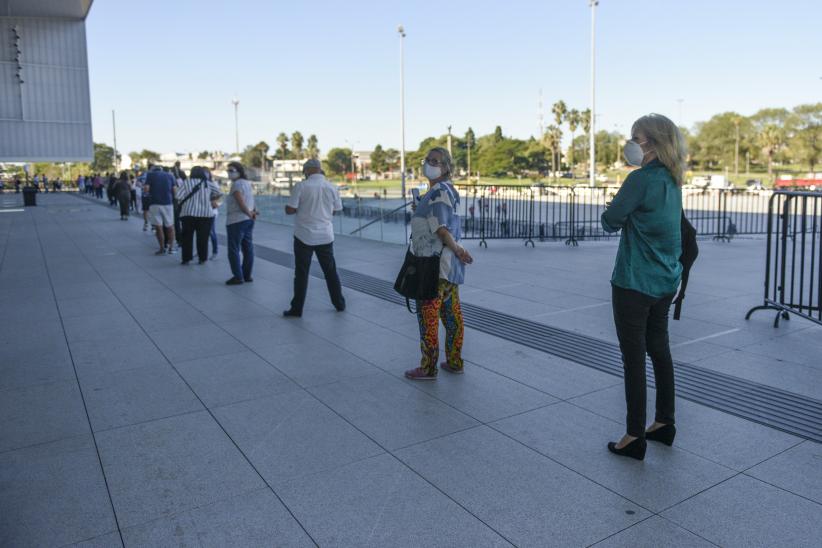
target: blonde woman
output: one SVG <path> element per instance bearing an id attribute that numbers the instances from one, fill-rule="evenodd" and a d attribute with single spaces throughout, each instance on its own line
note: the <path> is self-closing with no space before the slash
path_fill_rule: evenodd
<path id="1" fill-rule="evenodd" d="M 624 366 L 624 378 L 627 409 L 627 432 L 619 442 L 610 442 L 607 447 L 613 453 L 642 460 L 646 451 L 646 439 L 672 445 L 676 431 L 674 424 L 674 375 L 668 335 L 668 311 L 681 279 L 682 266 L 679 261 L 681 250 L 682 187 L 686 155 L 684 140 L 675 124 L 664 115 L 650 114 L 639 119 L 632 125 L 631 138 L 625 145 L 624 153 L 627 163 L 640 167 L 629 175 L 601 218 L 602 227 L 609 232 L 622 231 L 611 282 L 613 314 Z M 656 385 L 656 410 L 654 423 L 645 428 L 646 392 L 645 358 L 646 353 L 652 358 Z"/>

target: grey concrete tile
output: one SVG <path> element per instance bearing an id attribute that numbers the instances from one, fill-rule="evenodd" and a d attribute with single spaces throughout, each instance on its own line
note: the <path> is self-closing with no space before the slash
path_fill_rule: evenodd
<path id="1" fill-rule="evenodd" d="M 88 434 L 8 452 L 0 453 L 0 545 L 10 547 L 39 546 L 59 546 L 98 536 L 117 529 L 94 445 Z"/>
<path id="2" fill-rule="evenodd" d="M 817 546 L 822 535 L 822 506 L 744 475 L 739 475 L 664 512 L 662 516 L 716 544 L 729 547 Z"/>
<path id="3" fill-rule="evenodd" d="M 236 402 L 298 389 L 299 387 L 271 365 L 249 351 L 229 355 L 212 357 L 180 362 L 175 365 L 177 369 L 207 406 L 211 408 Z"/>
<path id="4" fill-rule="evenodd" d="M 675 401 L 677 429 L 676 446 L 738 471 L 744 470 L 798 443 L 801 439 L 783 432 L 679 398 Z M 623 425 L 626 411 L 623 385 L 573 399 L 572 403 Z M 649 424 L 654 419 L 655 391 L 648 389 L 646 414 Z"/>
<path id="5" fill-rule="evenodd" d="M 322 340 L 308 333 L 300 344 L 283 344 L 273 340 L 267 343 L 253 343 L 249 345 L 262 357 L 295 382 L 304 387 L 316 386 L 341 380 L 379 374 L 380 370 L 361 359 L 337 346 Z"/>
<path id="6" fill-rule="evenodd" d="M 264 483 L 221 429 L 206 412 L 198 412 L 97 433 L 97 441 L 110 492 L 121 528 L 125 528 L 174 514 L 262 487 Z"/>
<path id="7" fill-rule="evenodd" d="M 124 310 L 120 312 L 112 312 L 78 318 L 73 318 L 63 323 L 66 337 L 70 343 L 85 341 L 102 341 L 123 340 L 131 338 L 135 332 L 140 330 L 139 326 L 129 313 Z"/>
<path id="8" fill-rule="evenodd" d="M 58 300 L 77 299 L 93 299 L 101 296 L 111 296 L 111 292 L 106 282 L 105 282 L 95 275 L 95 279 L 90 281 L 78 281 L 71 283 L 62 280 L 53 282 L 54 294 Z"/>
<path id="9" fill-rule="evenodd" d="M 463 353 L 465 358 L 486 368 L 562 399 L 566 399 L 621 383 L 619 378 L 569 361 L 494 337 L 476 335 L 475 331 L 466 329 L 466 342 Z M 476 340 L 478 344 L 470 344 L 470 338 Z"/>
<path id="10" fill-rule="evenodd" d="M 94 430 L 99 431 L 162 418 L 203 409 L 202 405 L 195 395 L 169 365 L 150 365 L 129 370 L 94 373 L 84 376 L 81 381 L 89 417 Z"/>
<path id="11" fill-rule="evenodd" d="M 643 462 L 618 457 L 607 451 L 606 442 L 621 438 L 625 430 L 613 422 L 567 403 L 560 403 L 555 405 L 499 421 L 491 425 L 500 431 L 646 508 L 658 512 L 732 476 L 734 471 L 687 452 L 655 444 L 650 445 Z"/>
<path id="12" fill-rule="evenodd" d="M 467 546 L 509 546 L 502 538 L 391 456 L 382 455 L 331 471 L 295 479 L 278 489 L 279 494 L 320 546 Z M 422 508 L 429 509 L 423 518 L 419 515 Z"/>
<path id="13" fill-rule="evenodd" d="M 224 320 L 245 319 L 251 317 L 264 317 L 273 315 L 271 310 L 248 300 L 235 297 L 229 300 L 228 298 L 216 299 L 203 299 L 200 294 L 197 298 L 190 301 L 191 305 L 213 320 Z"/>
<path id="14" fill-rule="evenodd" d="M 0 395 L 0 451 L 4 451 L 62 439 L 88 433 L 89 426 L 76 380 L 29 386 L 24 388 L 3 391 Z"/>
<path id="15" fill-rule="evenodd" d="M 401 450 L 396 455 L 439 489 L 517 546 L 575 546 L 591 544 L 627 527 L 648 516 L 648 512 L 558 464 L 487 427 L 481 426 Z"/>
<path id="16" fill-rule="evenodd" d="M 255 547 L 286 546 L 314 546 L 310 539 L 282 504 L 268 488 L 250 492 L 191 510 L 125 529 L 123 535 L 126 546 L 174 546 L 221 547 L 232 546 Z"/>
<path id="17" fill-rule="evenodd" d="M 136 306 L 130 307 L 130 312 L 147 333 L 153 333 L 182 328 L 208 325 L 212 323 L 211 319 L 195 308 L 187 303 L 181 301 L 164 304 L 152 304 L 145 306 Z"/>
<path id="18" fill-rule="evenodd" d="M 75 376 L 70 355 L 65 340 L 61 337 L 47 337 L 41 343 L 36 345 L 20 344 L 19 340 L 11 340 L 0 342 L 0 391 L 25 387 L 37 384 L 73 380 Z"/>
<path id="19" fill-rule="evenodd" d="M 613 547 L 656 548 L 662 546 L 669 548 L 709 548 L 715 545 L 657 515 L 647 519 L 592 546 L 599 548 Z"/>
<path id="20" fill-rule="evenodd" d="M 167 358 L 173 362 L 178 362 L 201 358 L 231 354 L 247 350 L 247 348 L 230 335 L 215 325 L 204 325 L 175 328 L 153 333 L 151 337 Z"/>
<path id="21" fill-rule="evenodd" d="M 556 402 L 556 398 L 544 393 L 480 367 L 473 367 L 468 362 L 463 375 L 454 375 L 441 370 L 436 382 L 422 383 L 408 380 L 404 382 L 410 383 L 441 401 L 450 405 L 481 422 L 489 422 Z"/>
<path id="22" fill-rule="evenodd" d="M 746 473 L 763 481 L 805 497 L 822 504 L 822 444 L 806 441 L 750 469 Z"/>
<path id="23" fill-rule="evenodd" d="M 384 447 L 394 449 L 434 438 L 476 425 L 477 421 L 397 379 L 380 372 L 374 375 L 308 389 L 325 403 Z"/>
<path id="24" fill-rule="evenodd" d="M 351 462 L 379 454 L 383 452 L 381 448 L 302 389 L 218 408 L 213 411 L 217 419 L 269 484 L 276 486 L 293 478 L 340 467 Z"/>
<path id="25" fill-rule="evenodd" d="M 65 299 L 58 300 L 58 306 L 61 316 L 65 319 L 121 312 L 125 310 L 121 303 L 110 292 L 93 297 L 85 297 Z"/>
<path id="26" fill-rule="evenodd" d="M 138 326 L 131 335 L 113 340 L 97 340 L 73 341 L 70 345 L 73 359 L 79 376 L 82 380 L 89 375 L 129 370 L 141 367 L 168 365 L 167 361 L 154 344 L 142 331 Z"/>
<path id="27" fill-rule="evenodd" d="M 72 548 L 114 548 L 123 546 L 119 531 L 114 531 L 109 533 L 69 545 Z"/>

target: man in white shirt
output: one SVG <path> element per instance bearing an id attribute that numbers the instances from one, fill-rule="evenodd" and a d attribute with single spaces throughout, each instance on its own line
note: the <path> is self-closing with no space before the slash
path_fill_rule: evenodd
<path id="1" fill-rule="evenodd" d="M 332 220 L 334 212 L 342 210 L 342 204 L 337 188 L 324 177 L 319 160 L 310 159 L 303 165 L 303 172 L 306 178 L 295 186 L 285 207 L 286 215 L 296 215 L 294 226 L 294 249 L 295 263 L 294 294 L 290 308 L 282 313 L 287 317 L 301 317 L 307 291 L 309 271 L 312 257 L 315 253 L 323 271 L 332 303 L 339 312 L 345 310 L 345 300 L 342 294 L 340 279 L 337 273 L 333 252 L 334 234 Z"/>

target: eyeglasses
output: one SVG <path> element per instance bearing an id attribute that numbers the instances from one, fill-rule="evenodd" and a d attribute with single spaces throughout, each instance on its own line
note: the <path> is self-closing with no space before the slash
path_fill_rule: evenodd
<path id="1" fill-rule="evenodd" d="M 422 160 L 422 165 L 428 164 L 432 166 L 433 167 L 438 167 L 442 165 L 441 161 L 435 158 L 431 157 Z"/>
<path id="2" fill-rule="evenodd" d="M 226 171 L 229 173 L 235 173 L 239 172 L 235 169 L 231 168 Z"/>

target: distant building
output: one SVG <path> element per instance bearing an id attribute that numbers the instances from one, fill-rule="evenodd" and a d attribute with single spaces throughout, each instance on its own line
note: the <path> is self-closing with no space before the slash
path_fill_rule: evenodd
<path id="1" fill-rule="evenodd" d="M 0 0 L 0 162 L 85 162 L 93 159 L 93 150 L 85 21 L 93 0 L 28 0 L 24 1 Z"/>

